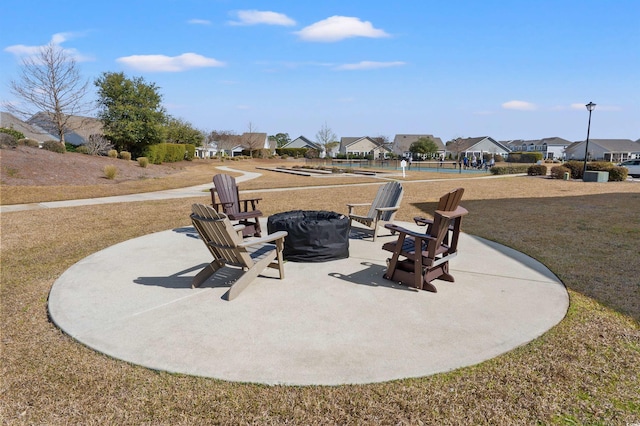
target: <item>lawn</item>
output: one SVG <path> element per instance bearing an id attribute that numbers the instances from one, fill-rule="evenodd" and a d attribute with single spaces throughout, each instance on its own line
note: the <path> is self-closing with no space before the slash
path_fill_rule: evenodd
<path id="1" fill-rule="evenodd" d="M 463 221 L 464 231 L 513 247 L 543 262 L 566 284 L 572 301 L 566 318 L 542 337 L 511 352 L 478 365 L 435 376 L 367 385 L 290 387 L 243 384 L 153 371 L 103 356 L 69 338 L 47 320 L 47 295 L 53 283 L 69 266 L 92 253 L 127 239 L 189 224 L 190 203 L 207 201 L 208 193 L 199 198 L 3 213 L 1 230 L 2 370 L 0 413 L 3 424 L 485 424 L 631 424 L 640 422 L 640 261 L 640 187 L 636 182 L 588 183 L 529 177 L 424 181 L 426 175 L 413 174 L 404 181 L 405 195 L 397 220 L 410 220 L 413 216 L 432 211 L 440 195 L 459 185 L 466 189 L 462 204 L 471 212 Z M 346 202 L 363 202 L 374 197 L 377 186 L 350 186 L 371 181 L 370 177 L 326 180 L 338 187 L 310 187 L 303 191 L 261 191 L 268 188 L 307 185 L 313 179 L 265 171 L 261 178 L 241 185 L 241 189 L 255 190 L 263 199 L 259 207 L 266 215 L 292 209 L 324 209 L 346 212 Z M 200 175 L 181 182 L 194 185 L 204 183 Z M 256 170 L 251 162 L 224 165 Z M 35 189 L 30 197 L 39 199 Z M 100 187 L 87 192 L 100 193 Z"/>

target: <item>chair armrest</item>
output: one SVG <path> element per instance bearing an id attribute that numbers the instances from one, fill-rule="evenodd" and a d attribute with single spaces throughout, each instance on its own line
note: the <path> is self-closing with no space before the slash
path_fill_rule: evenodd
<path id="1" fill-rule="evenodd" d="M 417 239 L 432 239 L 432 237 L 421 232 L 416 232 L 402 227 L 394 224 L 385 224 L 384 227 L 393 231 L 396 232 L 411 236 Z"/>
<path id="2" fill-rule="evenodd" d="M 282 239 L 288 235 L 288 231 L 276 231 L 276 232 L 260 238 L 247 241 L 244 241 L 236 246 L 240 247 L 249 247 L 266 243 Z"/>
<path id="3" fill-rule="evenodd" d="M 413 219 L 415 223 L 419 226 L 425 226 L 429 225 L 433 223 L 433 219 L 431 219 L 423 217 L 414 217 Z"/>
<path id="4" fill-rule="evenodd" d="M 354 208 L 357 207 L 365 206 L 369 206 L 373 203 L 348 203 L 347 206 L 349 211 L 348 212 L 349 217 L 354 211 Z"/>
<path id="5" fill-rule="evenodd" d="M 399 209 L 399 206 L 395 206 L 391 207 L 384 207 L 376 208 L 376 210 L 381 212 L 396 211 Z"/>
<path id="6" fill-rule="evenodd" d="M 455 209 L 457 210 L 450 211 L 446 211 L 436 210 L 436 214 L 437 213 L 446 218 L 453 219 L 464 216 L 464 215 L 468 214 L 468 211 L 463 207 L 460 206 Z"/>

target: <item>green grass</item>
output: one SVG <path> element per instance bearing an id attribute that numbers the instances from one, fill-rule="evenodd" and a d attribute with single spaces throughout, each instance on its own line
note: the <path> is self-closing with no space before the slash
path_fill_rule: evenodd
<path id="1" fill-rule="evenodd" d="M 540 260 L 562 279 L 571 295 L 567 317 L 543 336 L 508 353 L 475 366 L 433 376 L 366 385 L 289 387 L 243 384 L 153 371 L 101 355 L 65 335 L 48 321 L 46 299 L 53 282 L 71 265 L 92 253 L 127 239 L 189 224 L 190 203 L 207 201 L 208 193 L 196 198 L 19 212 L 2 215 L 2 319 L 2 371 L 0 413 L 3 424 L 443 424 L 591 424 L 623 425 L 640 422 L 640 325 L 640 231 L 640 188 L 633 181 L 598 185 L 526 177 L 432 182 L 404 182 L 405 194 L 398 220 L 411 220 L 412 216 L 432 211 L 440 195 L 458 185 L 467 189 L 462 203 L 470 212 L 463 222 L 464 231 L 505 244 Z M 364 202 L 374 195 L 376 186 L 343 187 L 257 193 L 263 198 L 259 207 L 267 215 L 295 208 L 346 211 L 346 202 Z M 279 186 L 299 185 L 300 179 L 267 172 L 262 178 L 243 185 L 256 189 L 270 187 L 276 180 Z"/>

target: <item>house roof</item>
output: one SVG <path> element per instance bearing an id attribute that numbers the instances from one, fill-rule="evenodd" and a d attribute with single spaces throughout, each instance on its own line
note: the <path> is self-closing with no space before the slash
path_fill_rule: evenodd
<path id="1" fill-rule="evenodd" d="M 65 141 L 74 145 L 81 145 L 87 142 L 92 134 L 103 134 L 103 129 L 102 122 L 98 119 L 93 117 L 89 117 L 70 115 L 68 118 L 67 126 L 70 130 L 65 133 Z M 48 113 L 40 112 L 31 117 L 27 122 L 30 124 L 39 126 L 52 134 L 56 133 L 56 129 Z M 54 139 L 59 139 L 55 135 Z"/>
<path id="2" fill-rule="evenodd" d="M 302 148 L 306 147 L 320 150 L 322 149 L 321 145 L 315 142 L 311 141 L 307 138 L 302 135 L 292 140 L 281 148 Z"/>
<path id="3" fill-rule="evenodd" d="M 629 139 L 590 139 L 588 143 L 596 145 L 602 148 L 606 151 L 615 152 L 640 152 L 640 144 Z"/>
<path id="4" fill-rule="evenodd" d="M 6 112 L 0 112 L 0 127 L 13 129 L 24 134 L 26 138 L 32 139 L 41 142 L 58 139 L 57 137 L 48 133 L 47 131 L 36 125 L 27 123 L 14 116 L 13 114 Z"/>
<path id="5" fill-rule="evenodd" d="M 483 137 L 462 138 L 456 139 L 456 149 L 458 152 L 462 152 L 470 150 L 478 144 L 486 140 L 495 145 L 505 152 L 510 152 L 511 150 L 506 144 L 499 142 L 492 138 L 488 136 L 481 136 Z"/>
<path id="6" fill-rule="evenodd" d="M 445 151 L 445 146 L 441 138 L 434 136 L 430 134 L 396 134 L 393 141 L 392 148 L 395 153 L 401 154 L 408 151 L 412 143 L 417 142 L 421 138 L 429 138 L 434 141 L 437 146 L 439 151 Z"/>
<path id="7" fill-rule="evenodd" d="M 373 138 L 366 136 L 362 137 L 342 137 L 340 143 L 340 152 L 344 151 L 350 146 L 365 140 L 369 142 L 374 146 L 378 148 L 382 149 L 386 151 L 391 151 L 385 144 L 375 140 Z"/>

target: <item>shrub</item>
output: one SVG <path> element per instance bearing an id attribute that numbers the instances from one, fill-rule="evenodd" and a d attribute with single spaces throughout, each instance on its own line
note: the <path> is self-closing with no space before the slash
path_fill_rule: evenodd
<path id="1" fill-rule="evenodd" d="M 196 148 L 195 145 L 191 144 L 186 144 L 185 147 L 185 160 L 190 161 L 192 161 L 193 160 L 195 156 L 195 152 Z"/>
<path id="2" fill-rule="evenodd" d="M 13 135 L 6 133 L 0 133 L 0 148 L 4 148 L 15 147 L 18 145 L 18 141 Z"/>
<path id="3" fill-rule="evenodd" d="M 529 166 L 527 170 L 527 174 L 530 176 L 545 176 L 547 173 L 547 167 L 544 165 L 531 165 L 533 166 Z"/>
<path id="4" fill-rule="evenodd" d="M 42 145 L 42 149 L 58 153 L 65 153 L 66 149 L 63 145 L 63 144 L 58 141 L 48 140 L 50 141 L 45 141 Z"/>
<path id="5" fill-rule="evenodd" d="M 149 165 L 149 159 L 146 157 L 138 157 L 137 160 L 140 167 L 145 168 Z"/>
<path id="6" fill-rule="evenodd" d="M 0 133 L 2 133 L 7 134 L 12 136 L 17 140 L 23 139 L 26 137 L 25 136 L 22 132 L 9 128 L 0 127 Z"/>
<path id="7" fill-rule="evenodd" d="M 66 152 L 76 152 L 76 146 L 68 142 L 65 142 L 65 148 Z"/>
<path id="8" fill-rule="evenodd" d="M 116 158 L 118 157 L 118 153 L 117 150 L 113 149 L 112 149 L 107 152 L 108 157 L 112 158 Z"/>
<path id="9" fill-rule="evenodd" d="M 628 169 L 624 167 L 618 166 L 613 166 L 608 170 L 609 174 L 609 178 L 608 181 L 624 181 L 627 179 L 628 175 Z"/>
<path id="10" fill-rule="evenodd" d="M 550 174 L 552 178 L 557 179 L 564 179 L 564 174 L 568 172 L 571 176 L 571 171 L 569 168 L 562 166 L 555 166 L 551 168 Z"/>
<path id="11" fill-rule="evenodd" d="M 100 134 L 91 134 L 85 144 L 88 150 L 88 153 L 92 155 L 105 155 L 109 150 L 113 149 L 113 145 L 111 143 L 104 135 Z"/>
<path id="12" fill-rule="evenodd" d="M 131 160 L 131 153 L 126 151 L 121 151 L 120 154 L 120 158 L 124 160 L 129 161 Z"/>
<path id="13" fill-rule="evenodd" d="M 89 154 L 89 149 L 88 147 L 84 145 L 79 145 L 75 150 L 75 152 L 83 154 Z"/>
<path id="14" fill-rule="evenodd" d="M 40 143 L 36 140 L 28 138 L 24 138 L 19 140 L 18 139 L 18 144 L 33 148 L 38 148 L 40 147 Z"/>
<path id="15" fill-rule="evenodd" d="M 582 179 L 583 171 L 583 164 L 585 163 L 578 161 L 572 160 L 564 163 L 563 166 L 569 169 L 571 174 L 571 178 L 576 179 Z"/>
<path id="16" fill-rule="evenodd" d="M 495 166 L 490 169 L 490 172 L 494 175 L 516 174 L 527 173 L 529 166 L 525 165 L 520 165 L 518 166 Z"/>
<path id="17" fill-rule="evenodd" d="M 118 170 L 114 165 L 106 165 L 103 170 L 106 178 L 112 180 L 116 177 Z"/>
<path id="18" fill-rule="evenodd" d="M 541 152 L 513 152 L 508 154 L 508 162 L 521 163 L 535 163 L 542 160 L 543 156 Z"/>

